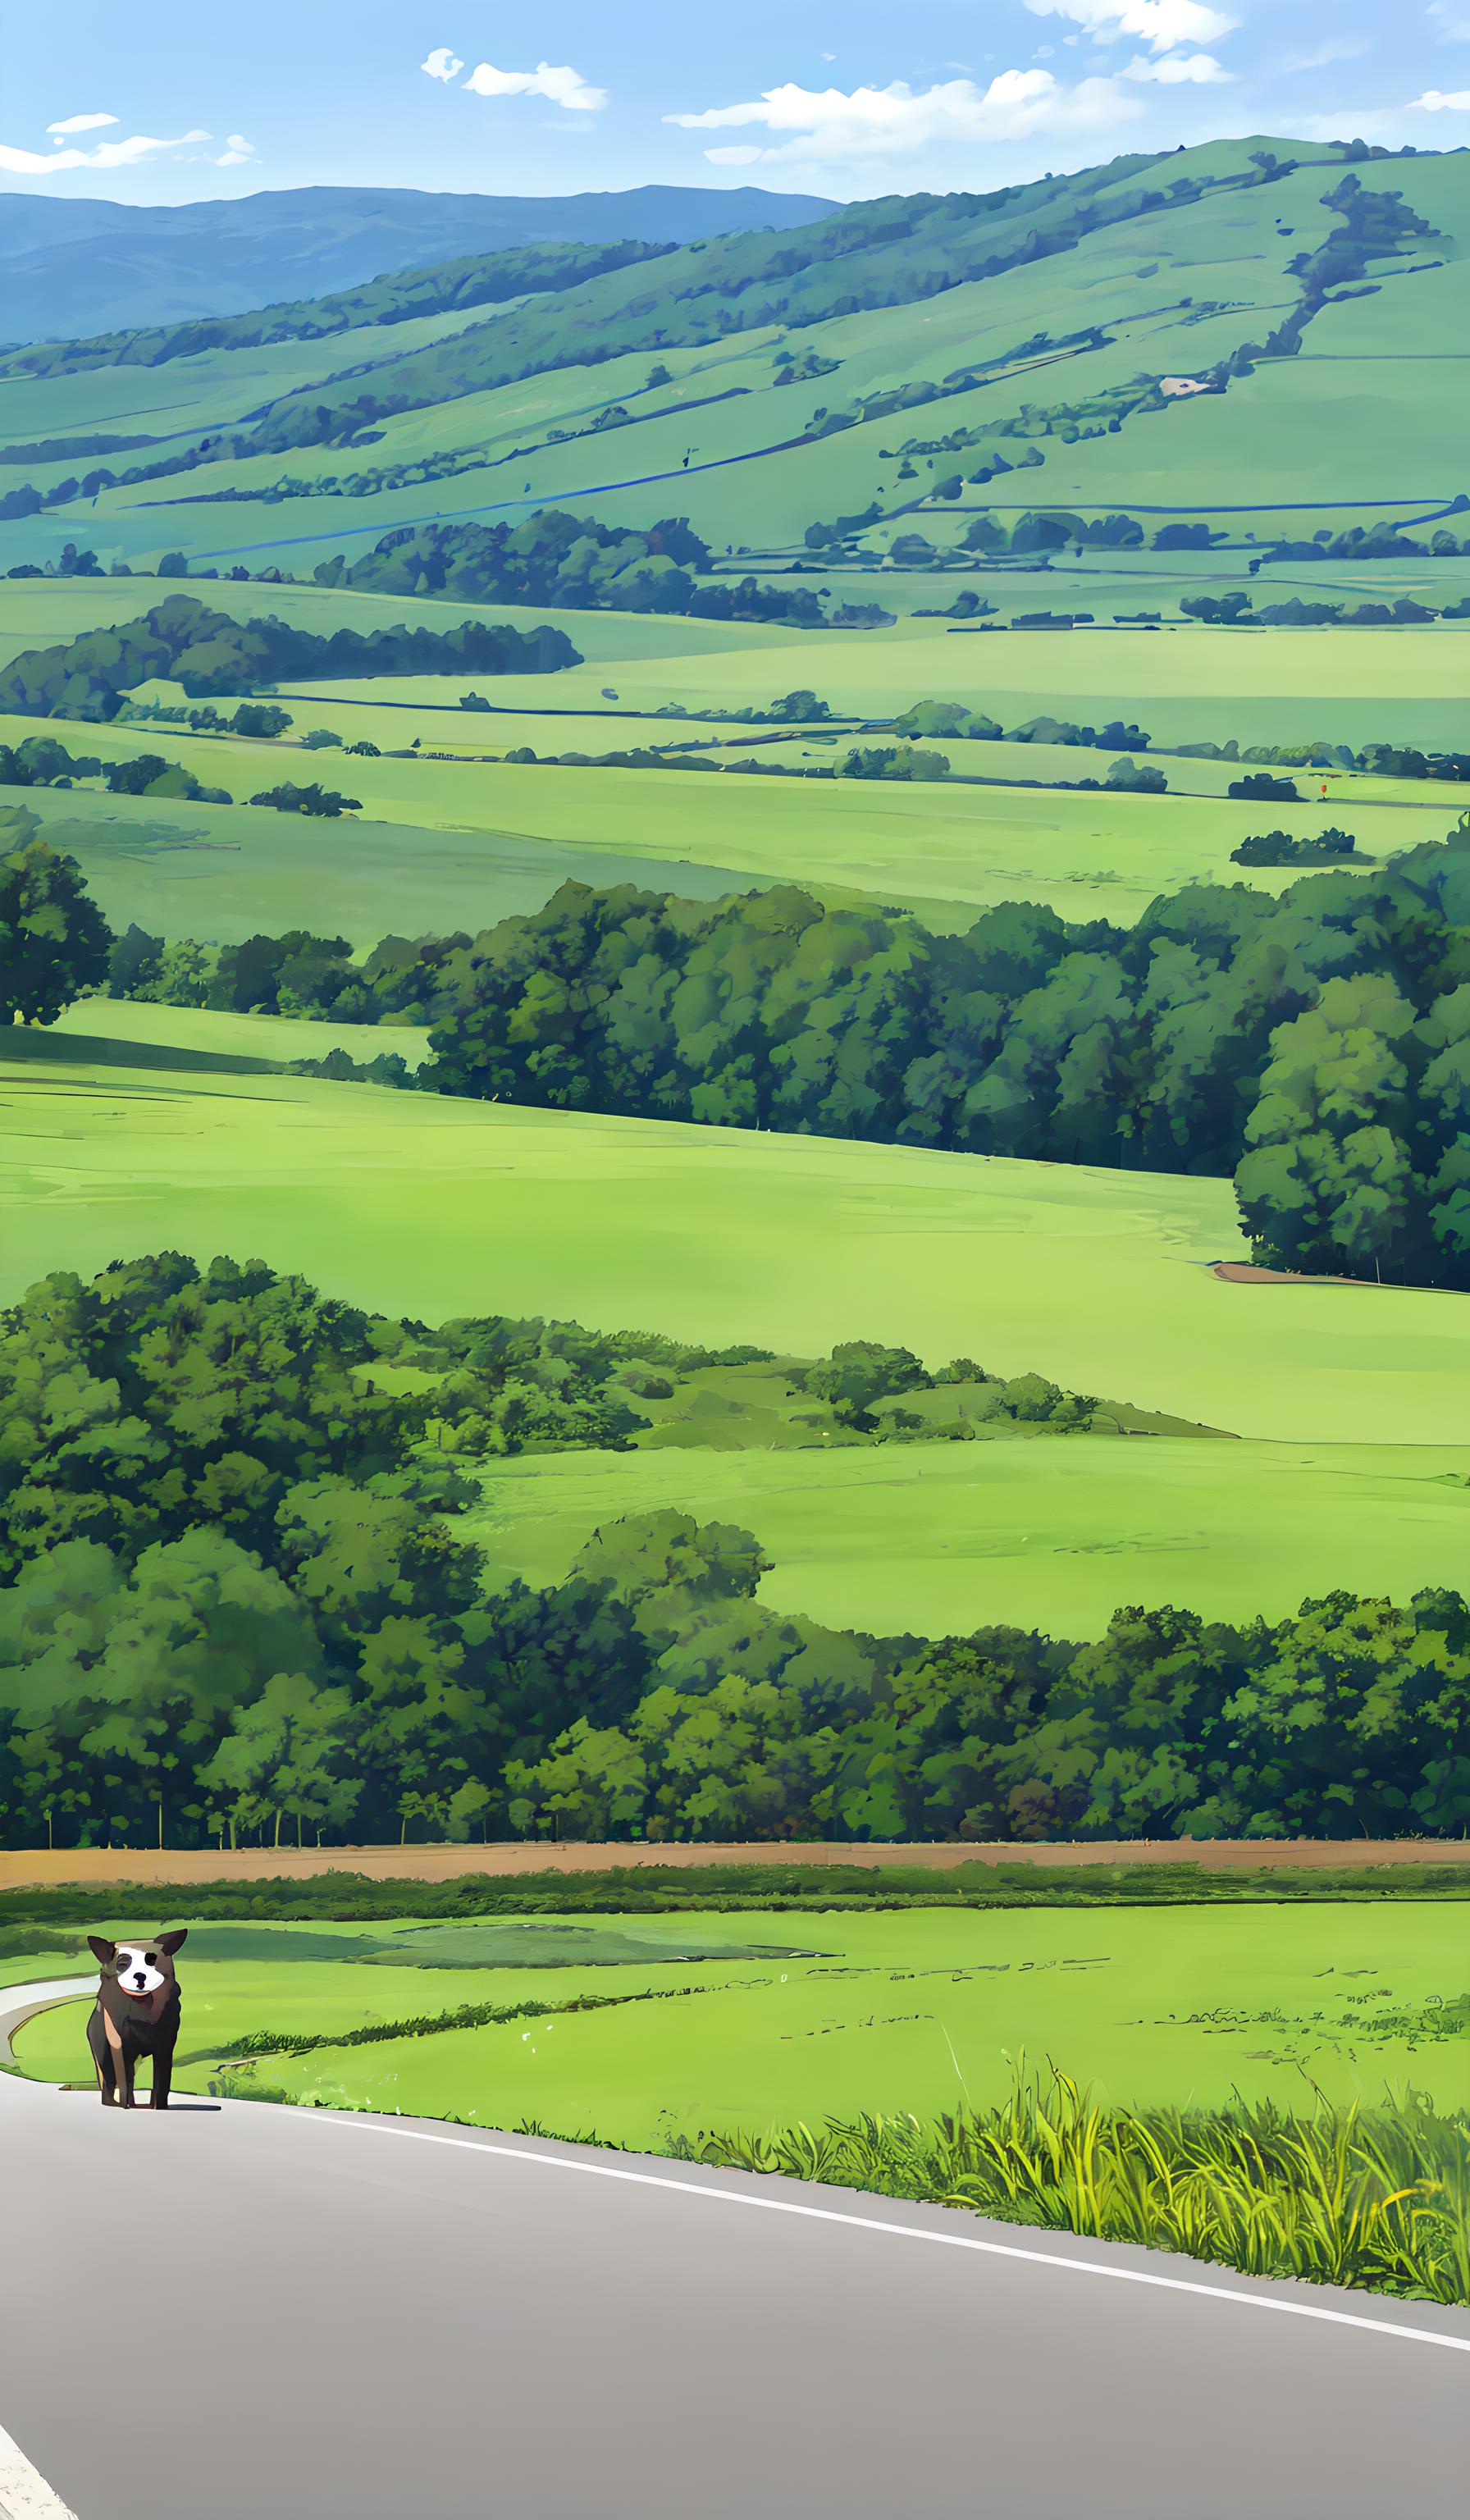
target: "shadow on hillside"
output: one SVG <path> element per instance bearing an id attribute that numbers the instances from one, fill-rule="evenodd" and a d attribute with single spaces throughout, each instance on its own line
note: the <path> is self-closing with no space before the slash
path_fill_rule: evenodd
<path id="1" fill-rule="evenodd" d="M 75 1033 L 62 1033 L 39 1026 L 14 1025 L 0 1031 L 0 1059 L 16 1062 L 36 1062 L 245 1075 L 271 1075 L 285 1072 L 283 1063 L 245 1055 Z"/>

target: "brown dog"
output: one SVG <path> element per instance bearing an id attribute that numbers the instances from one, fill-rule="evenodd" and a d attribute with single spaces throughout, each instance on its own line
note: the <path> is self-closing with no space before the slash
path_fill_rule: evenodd
<path id="1" fill-rule="evenodd" d="M 129 1943 L 115 1944 L 93 1934 L 87 1939 L 102 1967 L 101 1986 L 87 2032 L 103 2104 L 133 2108 L 135 2069 L 141 2055 L 153 2058 L 153 2108 L 168 2106 L 173 2057 L 181 2014 L 181 2001 L 172 1957 L 188 1936 L 185 1928 Z"/>

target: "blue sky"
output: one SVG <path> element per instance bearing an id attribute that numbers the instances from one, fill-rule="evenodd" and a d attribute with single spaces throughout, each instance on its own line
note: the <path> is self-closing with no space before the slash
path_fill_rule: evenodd
<path id="1" fill-rule="evenodd" d="M 1433 150 L 1470 145 L 1470 0 L 1404 0 L 1393 14 L 1375 0 L 998 0 L 990 7 L 919 0 L 900 9 L 867 0 L 744 0 L 734 10 L 641 0 L 621 10 L 570 0 L 508 11 L 460 0 L 75 0 L 65 9 L 0 0 L 0 189 L 164 202 L 313 183 L 405 185 L 432 190 L 547 194 L 657 182 L 763 187 L 850 198 L 915 189 L 970 189 L 1225 133 L 1354 136 Z"/>

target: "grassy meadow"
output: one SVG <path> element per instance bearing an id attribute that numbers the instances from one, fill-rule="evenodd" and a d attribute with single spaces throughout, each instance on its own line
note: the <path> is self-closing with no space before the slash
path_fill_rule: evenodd
<path id="1" fill-rule="evenodd" d="M 753 1531 L 775 1565 L 759 1589 L 770 1607 L 873 1633 L 962 1634 L 992 1622 L 1085 1639 L 1101 1635 L 1119 1603 L 1188 1604 L 1209 1619 L 1278 1618 L 1338 1588 L 1403 1598 L 1425 1585 L 1461 1585 L 1470 1547 L 1470 1446 L 1214 1442 L 1072 1436 L 1022 1443 L 908 1443 L 825 1453 L 694 1450 L 526 1455 L 482 1467 L 484 1502 L 466 1520 L 495 1567 L 541 1585 L 561 1579 L 591 1531 L 626 1513 L 675 1508 Z"/>
<path id="2" fill-rule="evenodd" d="M 1391 1905 L 979 1912 L 783 1913 L 371 1927 L 195 1926 L 188 1949 L 175 2088 L 201 2090 L 246 2039 L 257 2052 L 244 2077 L 301 2099 L 601 2137 L 648 2149 L 721 2129 L 754 2131 L 872 2111 L 930 2115 L 1003 2098 L 1017 2058 L 1053 2058 L 1115 2107 L 1223 2107 L 1234 2097 L 1307 2107 L 1314 2085 L 1338 2105 L 1415 2088 L 1444 2108 L 1464 2105 L 1465 2058 L 1461 1911 L 1401 1902 Z M 22 2070 L 47 2080 L 89 2076 L 80 2001 L 35 2018 L 14 2042 Z M 506 2020 L 341 2047 L 341 2034 L 485 2005 L 508 2010 L 522 2003 L 550 2008 Z"/>
<path id="3" fill-rule="evenodd" d="M 44 1033 L 0 1063 L 6 1234 L 0 1291 L 10 1297 L 50 1267 L 94 1271 L 115 1256 L 166 1248 L 256 1254 L 372 1309 L 425 1318 L 503 1310 L 816 1355 L 841 1337 L 879 1337 L 911 1346 L 931 1362 L 970 1353 L 998 1372 L 1042 1371 L 1059 1383 L 1250 1436 L 1299 1443 L 1461 1444 L 1470 1377 L 1470 1305 L 1455 1294 L 1373 1286 L 1227 1284 L 1211 1264 L 1246 1256 L 1228 1182 L 1047 1165 L 853 1143 L 549 1112 L 278 1076 L 178 1076 L 47 1058 Z"/>

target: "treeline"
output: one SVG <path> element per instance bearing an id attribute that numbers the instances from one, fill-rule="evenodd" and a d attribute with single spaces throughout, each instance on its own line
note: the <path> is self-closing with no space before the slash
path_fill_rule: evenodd
<path id="1" fill-rule="evenodd" d="M 556 292 L 656 257 L 671 248 L 655 243 L 625 241 L 607 244 L 537 243 L 495 253 L 467 255 L 412 271 L 383 275 L 358 287 L 312 297 L 274 303 L 260 310 L 231 317 L 188 319 L 130 332 L 118 331 L 74 341 L 38 343 L 11 352 L 2 365 L 6 374 L 35 376 L 71 375 L 94 367 L 156 366 L 209 350 L 241 350 L 290 339 L 316 339 L 358 327 L 386 326 L 421 317 L 498 303 L 530 292 Z M 147 439 L 99 439 L 96 451 L 150 443 Z"/>
<path id="2" fill-rule="evenodd" d="M 277 935 L 256 933 L 232 946 L 154 935 L 134 922 L 110 944 L 105 982 L 107 995 L 149 1003 L 303 1017 L 330 1017 L 337 1023 L 428 1025 L 450 1011 L 468 977 L 471 939 L 467 932 L 412 939 L 390 935 L 359 963 L 347 939 L 295 928 Z"/>
<path id="3" fill-rule="evenodd" d="M 666 518 L 647 529 L 613 527 L 551 508 L 514 526 L 464 524 L 403 527 L 388 534 L 355 563 L 339 554 L 315 567 L 316 583 L 376 592 L 687 615 L 697 618 L 776 621 L 797 626 L 823 626 L 828 615 L 811 590 L 757 585 L 753 578 L 701 586 L 698 575 L 714 565 L 709 548 L 683 518 Z"/>
<path id="4" fill-rule="evenodd" d="M 1225 627 L 1410 626 L 1440 620 L 1470 619 L 1470 594 L 1439 607 L 1428 606 L 1411 597 L 1400 597 L 1389 603 L 1368 600 L 1349 608 L 1344 604 L 1294 597 L 1257 606 L 1247 594 L 1238 591 L 1220 597 L 1183 597 L 1180 611 L 1206 624 Z"/>
<path id="5" fill-rule="evenodd" d="M 1357 526 L 1337 532 L 1322 527 L 1312 539 L 1281 539 L 1252 562 L 1253 570 L 1268 562 L 1310 561 L 1353 562 L 1381 560 L 1470 557 L 1470 538 L 1461 539 L 1445 527 L 1436 528 L 1428 543 L 1418 542 L 1390 521 L 1380 520 L 1369 526 Z M 1470 503 L 1462 494 L 1452 505 L 1458 510 Z"/>
<path id="6" fill-rule="evenodd" d="M 954 701 L 928 699 L 913 703 L 891 722 L 893 734 L 966 741 L 998 741 L 1136 752 L 1149 748 L 1150 737 L 1134 724 L 1114 719 L 1100 727 L 1040 715 L 1007 729 L 984 711 Z"/>
<path id="7" fill-rule="evenodd" d="M 1447 844 L 1422 845 L 1375 874 L 1309 877 L 1277 897 L 1244 886 L 1195 885 L 1157 900 L 1134 928 L 1064 921 L 1050 908 L 1015 903 L 985 912 L 963 935 L 934 937 L 913 917 L 824 905 L 792 885 L 709 904 L 643 890 L 566 884 L 538 914 L 511 919 L 473 941 L 467 989 L 432 1036 L 429 1088 L 519 1103 L 866 1139 L 1056 1161 L 1234 1175 L 1246 1224 L 1261 1260 L 1285 1268 L 1470 1284 L 1470 822 Z"/>
<path id="8" fill-rule="evenodd" d="M 1357 856 L 1357 839 L 1336 827 L 1329 827 L 1314 837 L 1295 838 L 1277 828 L 1266 833 L 1248 835 L 1230 852 L 1231 862 L 1247 866 L 1272 867 L 1336 863 Z"/>
<path id="9" fill-rule="evenodd" d="M 169 596 L 137 620 L 84 633 L 65 644 L 22 652 L 0 674 L 0 711 L 106 722 L 118 714 L 125 692 L 150 679 L 176 679 L 192 698 L 219 698 L 286 678 L 329 680 L 421 673 L 543 673 L 582 661 L 563 632 L 545 625 L 530 633 L 467 620 L 445 632 L 397 625 L 364 634 L 344 627 L 325 637 L 267 616 L 239 621 L 188 595 Z"/>
<path id="10" fill-rule="evenodd" d="M 9 1844 L 156 1843 L 543 1832 L 620 1838 L 993 1838 L 1460 1833 L 1470 1820 L 1461 1745 L 1470 1712 L 1470 1611 L 1456 1594 L 1424 1593 L 1406 1609 L 1339 1593 L 1277 1624 L 1211 1625 L 1182 1610 L 1121 1609 L 1100 1642 L 1080 1645 L 1006 1627 L 932 1642 L 846 1634 L 766 1609 L 756 1594 L 767 1561 L 750 1534 L 671 1511 L 633 1517 L 594 1535 L 561 1584 L 537 1591 L 495 1571 L 456 1519 L 475 1491 L 418 1443 L 423 1403 L 376 1386 L 384 1335 L 360 1314 L 263 1265 L 164 1254 L 40 1282 L 0 1318 L 0 1829 Z"/>

